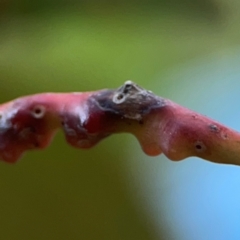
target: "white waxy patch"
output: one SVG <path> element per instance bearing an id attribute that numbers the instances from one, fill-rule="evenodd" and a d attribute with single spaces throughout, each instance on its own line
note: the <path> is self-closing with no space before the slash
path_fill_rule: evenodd
<path id="1" fill-rule="evenodd" d="M 82 127 L 87 120 L 88 120 L 89 116 L 89 110 L 87 105 L 85 104 L 81 105 L 83 106 L 78 106 L 75 111 L 78 114 L 80 122 L 80 124 Z"/>
<path id="2" fill-rule="evenodd" d="M 11 119 L 17 114 L 18 110 L 19 109 L 13 108 L 15 109 L 8 109 L 3 112 L 0 111 L 0 133 L 2 133 L 6 131 L 7 130 L 12 127 Z"/>

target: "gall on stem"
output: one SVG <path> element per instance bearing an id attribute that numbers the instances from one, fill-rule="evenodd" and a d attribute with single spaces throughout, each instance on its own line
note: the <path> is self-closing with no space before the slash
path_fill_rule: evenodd
<path id="1" fill-rule="evenodd" d="M 112 134 L 125 132 L 133 134 L 138 140 L 144 152 L 150 156 L 155 156 L 163 153 L 170 159 L 176 161 L 195 156 L 213 162 L 240 165 L 240 134 L 237 132 L 215 121 L 181 106 L 169 100 L 160 97 L 130 81 L 126 81 L 124 85 L 117 89 L 111 90 L 101 90 L 93 92 L 75 93 L 45 93 L 22 97 L 1 105 L 0 106 L 0 159 L 7 162 L 12 163 L 16 162 L 26 150 L 35 149 L 42 149 L 48 146 L 57 130 L 60 128 L 64 131 L 67 142 L 74 147 L 86 149 L 92 147 L 102 139 Z"/>

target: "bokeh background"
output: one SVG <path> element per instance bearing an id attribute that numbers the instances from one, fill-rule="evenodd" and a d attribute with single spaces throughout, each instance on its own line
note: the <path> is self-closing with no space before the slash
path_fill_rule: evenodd
<path id="1" fill-rule="evenodd" d="M 0 0 L 0 101 L 4 102 L 23 95 L 41 92 L 55 92 L 84 91 L 118 87 L 126 80 L 130 79 L 164 97 L 169 98 L 187 107 L 211 117 L 233 128 L 240 130 L 240 15 L 240 2 L 236 0 L 164 0 L 136 1 L 60 0 Z M 132 136 L 125 134 L 110 137 L 91 150 L 87 151 L 73 149 L 64 142 L 63 133 L 59 133 L 50 147 L 46 150 L 29 152 L 14 166 L 0 162 L 0 239 L 8 240 L 31 239 L 41 240 L 70 239 L 93 240 L 238 240 L 240 239 L 240 167 L 213 164 L 196 158 L 176 163 L 170 161 L 163 156 L 148 157 L 142 153 L 138 143 Z"/>

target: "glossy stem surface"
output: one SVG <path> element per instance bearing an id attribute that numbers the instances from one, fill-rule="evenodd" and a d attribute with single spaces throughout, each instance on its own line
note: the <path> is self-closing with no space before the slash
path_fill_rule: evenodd
<path id="1" fill-rule="evenodd" d="M 66 140 L 71 145 L 78 148 L 89 148 L 95 145 L 102 139 L 114 133 L 128 132 L 136 136 L 139 141 L 144 152 L 152 157 L 162 153 L 172 160 L 181 160 L 193 156 L 214 162 L 240 165 L 240 134 L 237 132 L 215 121 L 195 112 L 181 106 L 169 100 L 160 97 L 130 81 L 126 81 L 124 85 L 117 89 L 109 90 L 101 90 L 93 92 L 77 93 L 45 93 L 22 97 L 1 105 L 0 106 L 0 159 L 7 162 L 16 162 L 26 150 L 33 149 L 41 149 L 47 147 L 50 143 L 56 131 L 60 128 L 64 131 Z"/>

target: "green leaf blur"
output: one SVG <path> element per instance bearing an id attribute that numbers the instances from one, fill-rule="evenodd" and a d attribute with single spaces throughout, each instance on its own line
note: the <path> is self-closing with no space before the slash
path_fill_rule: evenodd
<path id="1" fill-rule="evenodd" d="M 0 2 L 0 101 L 5 102 L 22 95 L 44 92 L 90 91 L 105 88 L 114 88 L 119 86 L 126 80 L 130 79 L 158 93 L 167 96 L 161 89 L 151 89 L 155 85 L 167 89 L 176 89 L 181 86 L 181 81 L 169 82 L 162 77 L 166 72 L 194 59 L 238 44 L 240 35 L 238 20 L 239 3 L 235 1 L 218 0 L 140 1 L 80 1 L 53 1 L 6 0 Z M 139 200 L 140 188 L 136 189 L 131 185 L 132 177 L 128 171 L 128 161 L 135 155 L 133 162 L 141 161 L 142 164 L 151 164 L 151 158 L 145 157 L 134 138 L 124 134 L 106 139 L 93 149 L 87 151 L 73 149 L 65 143 L 63 135 L 59 133 L 50 147 L 43 151 L 28 152 L 19 163 L 13 166 L 1 163 L 0 169 L 1 239 L 11 240 L 18 239 L 37 239 L 128 240 L 179 239 L 168 228 L 163 218 L 158 224 L 151 218 L 144 203 Z"/>

